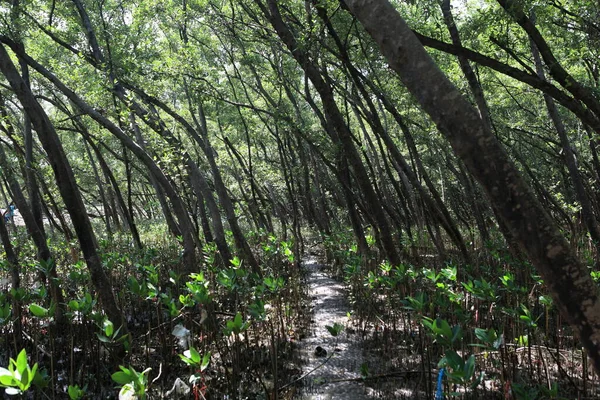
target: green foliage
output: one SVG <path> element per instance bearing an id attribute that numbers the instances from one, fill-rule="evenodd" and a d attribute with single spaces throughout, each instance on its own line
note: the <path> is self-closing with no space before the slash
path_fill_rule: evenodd
<path id="1" fill-rule="evenodd" d="M 180 295 L 179 299 L 182 304 L 187 307 L 190 307 L 194 304 L 199 304 L 204 305 L 208 304 L 211 300 L 211 295 L 209 289 L 210 285 L 210 281 L 206 279 L 203 273 L 190 274 L 191 281 L 186 282 L 186 286 L 189 294 L 186 296 Z"/>
<path id="2" fill-rule="evenodd" d="M 9 322 L 12 314 L 12 308 L 11 304 L 7 302 L 3 304 L 0 301 L 0 326 L 3 326 Z"/>
<path id="3" fill-rule="evenodd" d="M 471 346 L 477 347 L 481 347 L 491 351 L 495 351 L 499 349 L 503 343 L 503 339 L 502 335 L 498 336 L 496 330 L 492 328 L 489 329 L 475 328 L 475 336 L 484 344 L 471 344 Z"/>
<path id="4" fill-rule="evenodd" d="M 116 372 L 111 375 L 112 380 L 116 382 L 121 388 L 119 395 L 123 395 L 129 392 L 133 392 L 140 400 L 144 400 L 147 398 L 148 374 L 151 370 L 151 368 L 147 368 L 142 372 L 138 372 L 131 366 L 128 368 L 119 365 L 120 371 Z"/>
<path id="5" fill-rule="evenodd" d="M 190 347 L 190 349 L 179 355 L 182 361 L 192 368 L 196 372 L 191 375 L 189 381 L 191 385 L 196 385 L 202 382 L 203 377 L 203 373 L 209 365 L 211 357 L 211 353 L 209 352 L 205 353 L 203 357 L 199 353 L 194 347 Z"/>
<path id="6" fill-rule="evenodd" d="M 454 350 L 450 349 L 446 351 L 445 355 L 438 364 L 438 368 L 446 368 L 448 378 L 452 384 L 457 384 L 469 387 L 470 389 L 474 389 L 482 382 L 484 375 L 483 371 L 477 376 L 475 376 L 475 355 L 470 355 L 466 360 Z M 461 395 L 458 393 L 451 393 L 451 395 Z"/>
<path id="7" fill-rule="evenodd" d="M 226 336 L 233 334 L 237 336 L 238 335 L 246 330 L 250 325 L 250 321 L 244 321 L 242 315 L 238 312 L 233 319 L 226 322 L 226 326 L 223 331 Z"/>
<path id="8" fill-rule="evenodd" d="M 55 310 L 55 304 L 54 304 L 49 308 L 45 308 L 35 303 L 33 303 L 29 305 L 29 309 L 32 314 L 36 317 L 41 318 L 47 318 L 53 315 Z"/>
<path id="9" fill-rule="evenodd" d="M 519 316 L 520 320 L 528 327 L 532 329 L 537 327 L 537 322 L 539 319 L 539 317 L 535 318 L 532 315 L 530 310 L 524 304 L 520 304 L 520 307 L 521 313 Z"/>
<path id="10" fill-rule="evenodd" d="M 336 337 L 343 331 L 344 327 L 343 325 L 336 322 L 333 326 L 327 325 L 325 327 L 332 336 Z"/>
<path id="11" fill-rule="evenodd" d="M 194 347 L 190 347 L 190 349 L 185 351 L 184 353 L 179 355 L 179 356 L 186 364 L 195 369 L 197 369 L 201 372 L 205 370 L 208 366 L 210 362 L 211 354 L 212 353 L 208 352 L 202 357 Z"/>
<path id="12" fill-rule="evenodd" d="M 436 343 L 446 347 L 452 347 L 458 343 L 459 343 L 462 338 L 463 334 L 462 328 L 458 325 L 451 327 L 446 320 L 440 318 L 432 319 L 424 316 L 421 322 L 425 326 L 433 337 Z"/>
<path id="13" fill-rule="evenodd" d="M 0 367 L 0 387 L 4 387 L 7 395 L 20 395 L 27 391 L 35 382 L 38 371 L 38 365 L 36 362 L 31 368 L 28 362 L 26 352 L 24 348 L 18 355 L 16 360 L 10 358 L 8 368 Z"/>
<path id="14" fill-rule="evenodd" d="M 79 400 L 84 398 L 86 393 L 86 389 L 85 388 L 81 388 L 77 385 L 69 385 L 68 388 L 67 393 L 69 397 L 70 400 Z"/>
<path id="15" fill-rule="evenodd" d="M 93 309 L 96 304 L 96 300 L 92 298 L 91 293 L 86 293 L 82 298 L 70 300 L 68 303 L 69 308 L 75 313 L 79 313 L 85 316 L 90 315 Z"/>
<path id="16" fill-rule="evenodd" d="M 113 322 L 109 320 L 105 317 L 100 316 L 100 326 L 101 332 L 96 332 L 96 335 L 99 341 L 109 346 L 122 345 L 126 348 L 124 349 L 129 349 L 130 343 L 130 339 L 128 334 L 119 335 L 122 327 L 115 329 Z"/>

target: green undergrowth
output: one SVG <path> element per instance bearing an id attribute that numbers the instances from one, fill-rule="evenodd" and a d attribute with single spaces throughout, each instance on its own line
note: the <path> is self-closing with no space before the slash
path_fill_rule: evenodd
<path id="1" fill-rule="evenodd" d="M 325 239 L 326 253 L 333 272 L 346 283 L 352 304 L 352 320 L 362 336 L 366 357 L 380 366 L 379 374 L 385 375 L 401 369 L 427 378 L 405 385 L 431 399 L 440 390 L 446 397 L 465 398 L 495 398 L 536 399 L 591 398 L 598 393 L 598 381 L 570 327 L 561 318 L 541 278 L 528 262 L 517 259 L 499 243 L 489 243 L 473 255 L 477 261 L 467 265 L 459 260 L 442 260 L 422 250 L 414 257 L 399 265 L 379 260 L 375 252 L 369 255 L 360 255 L 350 235 L 338 234 Z M 381 389 L 383 397 L 389 396 L 398 385 L 393 388 Z M 437 384 L 441 368 L 445 370 L 441 383 Z M 596 280 L 600 274 L 590 269 L 592 275 Z"/>
<path id="2" fill-rule="evenodd" d="M 102 262 L 111 280 L 113 292 L 127 320 L 129 336 L 105 316 L 91 287 L 89 272 L 76 246 L 57 237 L 50 240 L 58 272 L 58 283 L 64 294 L 65 323 L 56 324 L 56 309 L 44 284 L 38 280 L 39 270 L 45 267 L 36 261 L 34 251 L 21 231 L 15 237 L 15 247 L 19 249 L 21 288 L 0 292 L 0 366 L 9 368 L 8 357 L 16 358 L 15 365 L 36 365 L 35 380 L 23 379 L 23 387 L 3 376 L 0 380 L 9 394 L 39 398 L 115 398 L 119 392 L 134 394 L 139 398 L 162 398 L 170 391 L 170 398 L 269 398 L 298 372 L 292 361 L 293 348 L 304 320 L 302 312 L 302 276 L 293 254 L 293 243 L 263 232 L 251 235 L 251 245 L 261 263 L 260 276 L 251 272 L 238 256 L 224 264 L 218 258 L 215 244 L 204 244 L 197 271 L 189 275 L 181 274 L 181 253 L 177 239 L 159 233 L 159 227 L 143 233 L 145 248 L 137 251 L 126 234 L 99 241 Z M 7 263 L 1 263 L 2 278 L 6 284 L 10 279 Z M 178 379 L 188 388 L 173 388 Z M 124 345 L 127 350 L 125 356 L 116 350 Z"/>

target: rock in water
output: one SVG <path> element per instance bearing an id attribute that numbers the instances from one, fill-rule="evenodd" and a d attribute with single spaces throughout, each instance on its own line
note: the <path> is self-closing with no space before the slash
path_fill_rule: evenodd
<path id="1" fill-rule="evenodd" d="M 315 355 L 318 357 L 326 357 L 327 355 L 327 351 L 323 348 L 321 346 L 317 346 L 315 350 Z"/>

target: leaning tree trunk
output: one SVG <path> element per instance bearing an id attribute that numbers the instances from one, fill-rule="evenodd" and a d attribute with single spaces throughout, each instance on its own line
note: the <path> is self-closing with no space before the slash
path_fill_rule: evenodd
<path id="1" fill-rule="evenodd" d="M 585 267 L 578 261 L 569 245 L 553 221 L 540 204 L 499 142 L 485 127 L 478 113 L 441 71 L 394 7 L 386 0 L 346 0 L 345 4 L 373 38 L 394 71 L 447 138 L 457 155 L 462 159 L 469 171 L 480 182 L 499 217 L 515 237 L 543 278 L 564 317 L 577 333 L 597 369 L 600 373 L 600 299 L 598 289 Z"/>
<path id="2" fill-rule="evenodd" d="M 466 79 L 475 100 L 482 122 L 487 130 L 492 132 L 492 123 L 488 105 L 482 88 L 472 67 L 468 59 L 462 54 L 457 56 L 462 72 Z M 483 243 L 489 242 L 489 233 L 482 217 L 479 205 L 475 196 L 475 189 L 470 181 L 471 177 L 466 177 L 465 182 L 465 187 L 467 192 L 467 196 L 471 199 L 476 221 L 481 237 Z M 455 46 L 462 47 L 462 42 L 452 14 L 450 0 L 443 0 L 440 4 L 446 25 L 450 34 L 452 41 Z"/>
<path id="3" fill-rule="evenodd" d="M 54 172 L 58 187 L 75 229 L 90 272 L 92 282 L 98 294 L 99 299 L 108 317 L 116 326 L 121 327 L 123 333 L 128 333 L 126 322 L 116 302 L 110 281 L 104 270 L 96 247 L 97 245 L 95 236 L 72 171 L 59 138 L 55 129 L 44 110 L 38 102 L 33 94 L 23 81 L 4 46 L 0 44 L 0 70 L 6 78 L 23 107 L 24 111 L 29 117 L 48 156 L 49 161 Z"/>
<path id="4" fill-rule="evenodd" d="M 57 89 L 63 93 L 68 99 L 84 113 L 88 115 L 120 140 L 122 144 L 136 156 L 147 168 L 163 188 L 173 207 L 173 211 L 179 222 L 186 221 L 185 224 L 191 224 L 187 210 L 180 196 L 175 190 L 166 176 L 149 154 L 138 145 L 120 128 L 86 102 L 47 69 L 28 55 L 20 50 L 10 39 L 3 38 L 4 43 L 10 46 L 13 51 L 21 58 L 27 61 L 28 65 L 34 69 L 55 85 Z M 190 254 L 186 259 L 193 260 Z"/>
<path id="5" fill-rule="evenodd" d="M 182 235 L 180 227 L 175 220 L 171 211 L 163 190 L 154 177 L 150 173 L 149 180 L 151 185 L 154 189 L 157 198 L 161 207 L 168 229 L 175 238 Z M 138 125 L 135 119 L 135 115 L 132 111 L 130 114 L 130 121 L 131 127 L 135 135 L 136 140 L 138 144 L 143 150 L 147 151 L 144 140 Z"/>
<path id="6" fill-rule="evenodd" d="M 353 136 L 335 100 L 333 90 L 330 84 L 331 78 L 327 76 L 326 71 L 320 71 L 303 47 L 299 45 L 296 38 L 288 26 L 283 20 L 276 0 L 268 0 L 266 5 L 258 0 L 254 1 L 261 9 L 284 43 L 303 70 L 320 96 L 323 109 L 326 116 L 327 124 L 326 129 L 328 133 L 333 134 L 331 138 L 342 150 L 353 170 L 356 181 L 365 199 L 368 210 L 372 214 L 375 224 L 374 229 L 377 240 L 390 262 L 394 265 L 398 265 L 402 262 L 399 253 L 393 238 L 393 231 L 386 216 L 380 200 L 376 193 L 360 156 L 353 142 Z"/>
<path id="7" fill-rule="evenodd" d="M 119 208 L 120 208 L 134 241 L 137 249 L 142 249 L 143 247 L 137 226 L 130 208 L 126 204 L 121 191 L 114 175 L 110 169 L 99 148 L 91 139 L 88 133 L 84 131 L 82 131 L 83 138 L 89 145 L 95 154 L 101 169 L 105 177 L 111 184 L 107 191 L 107 197 L 114 196 L 111 194 L 111 186 Z M 114 216 L 114 221 L 118 224 L 118 211 L 116 210 L 116 205 L 109 208 L 115 208 L 112 212 Z M 107 201 L 111 202 L 108 198 Z"/>
<path id="8" fill-rule="evenodd" d="M 7 266 L 10 271 L 11 277 L 11 289 L 16 291 L 20 286 L 20 275 L 18 259 L 11 242 L 9 234 L 5 223 L 4 216 L 0 214 L 0 240 L 2 243 L 5 253 Z M 21 303 L 17 296 L 12 296 L 13 316 L 13 327 L 14 345 L 15 355 L 19 352 L 22 347 L 22 326 L 21 315 L 22 317 Z"/>
<path id="9" fill-rule="evenodd" d="M 26 228 L 34 243 L 37 249 L 37 258 L 41 265 L 44 272 L 40 275 L 40 280 L 46 280 L 48 284 L 52 301 L 56 304 L 55 319 L 58 325 L 64 324 L 64 299 L 62 295 L 62 291 L 58 283 L 55 260 L 53 260 L 52 255 L 47 242 L 47 238 L 45 233 L 36 222 L 35 217 L 24 195 L 16 176 L 10 166 L 5 151 L 0 144 L 0 167 L 5 171 L 7 180 L 12 194 L 13 200 L 25 223 Z"/>
<path id="10" fill-rule="evenodd" d="M 25 114 L 23 123 L 24 133 L 25 161 L 27 188 L 29 193 L 30 207 L 36 222 L 40 230 L 44 231 L 41 201 L 34 165 L 33 152 L 33 135 L 30 118 Z M 22 71 L 22 76 L 23 80 L 28 87 L 30 87 L 29 70 L 26 63 L 20 60 L 19 64 Z"/>
<path id="11" fill-rule="evenodd" d="M 570 176 L 575 192 L 576 197 L 580 204 L 582 217 L 588 231 L 596 249 L 596 266 L 600 265 L 600 228 L 594 214 L 592 204 L 585 188 L 583 180 L 578 168 L 576 158 L 565 127 L 554 100 L 548 95 L 544 94 L 544 99 L 548 113 L 559 137 L 563 153 L 563 158 Z M 530 40 L 531 51 L 535 64 L 537 73 L 541 80 L 546 80 L 543 64 L 537 47 L 533 40 Z M 535 17 L 536 16 L 532 15 L 532 24 Z"/>

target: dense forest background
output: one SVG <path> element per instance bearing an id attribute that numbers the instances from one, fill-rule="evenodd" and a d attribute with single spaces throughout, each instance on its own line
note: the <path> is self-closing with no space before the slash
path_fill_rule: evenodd
<path id="1" fill-rule="evenodd" d="M 313 251 L 330 264 L 330 273 L 345 283 L 351 303 L 347 327 L 331 326 L 331 335 L 356 329 L 390 369 L 374 371 L 359 365 L 365 385 L 405 372 L 409 398 L 434 398 L 436 390 L 466 398 L 592 398 L 598 394 L 600 363 L 600 257 L 600 160 L 598 154 L 600 127 L 600 4 L 590 0 L 461 0 L 304 0 L 168 0 L 16 0 L 0 2 L 0 203 L 3 207 L 0 310 L 0 385 L 10 394 L 40 398 L 105 398 L 130 391 L 140 398 L 164 396 L 178 376 L 189 385 L 191 398 L 289 398 L 301 374 L 287 362 L 310 323 L 303 256 Z M 398 398 L 398 382 L 380 389 L 390 398 Z"/>

